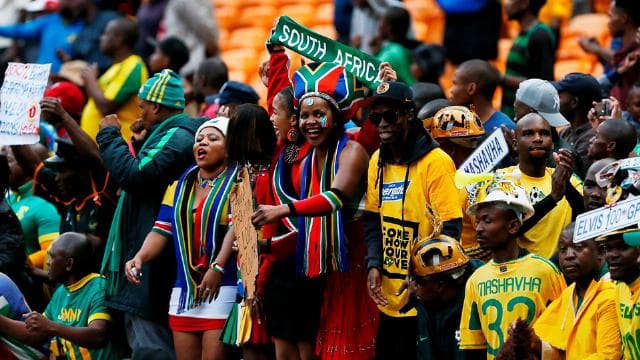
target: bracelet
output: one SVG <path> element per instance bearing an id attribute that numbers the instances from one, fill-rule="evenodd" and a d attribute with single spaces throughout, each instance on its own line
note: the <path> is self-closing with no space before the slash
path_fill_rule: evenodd
<path id="1" fill-rule="evenodd" d="M 215 271 L 221 274 L 224 274 L 225 270 L 222 266 L 215 262 L 211 264 L 210 269 Z"/>

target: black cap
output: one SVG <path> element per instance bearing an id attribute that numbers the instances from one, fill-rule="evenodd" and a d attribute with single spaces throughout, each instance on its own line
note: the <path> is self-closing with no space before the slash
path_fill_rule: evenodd
<path id="1" fill-rule="evenodd" d="M 158 42 L 154 39 L 150 37 L 146 40 L 153 46 L 160 49 L 166 56 L 170 58 L 171 65 L 171 69 L 177 72 L 189 61 L 189 51 L 187 47 L 183 41 L 176 37 L 172 36 L 163 39 L 162 41 Z"/>
<path id="2" fill-rule="evenodd" d="M 594 101 L 600 101 L 602 98 L 602 90 L 599 83 L 592 75 L 574 72 L 567 75 L 559 81 L 552 83 L 558 92 L 564 91 L 569 93 L 578 98 L 581 104 L 590 104 Z"/>
<path id="3" fill-rule="evenodd" d="M 406 106 L 414 107 L 413 98 L 413 93 L 410 87 L 401 82 L 393 81 L 384 81 L 376 88 L 373 94 L 369 99 L 369 105 L 371 106 L 379 100 L 391 100 Z"/>
<path id="4" fill-rule="evenodd" d="M 65 139 L 57 138 L 56 140 L 57 146 L 56 154 L 44 160 L 45 166 L 53 168 L 58 168 L 62 166 L 69 167 L 81 167 L 81 160 L 79 155 L 76 150 L 75 145 L 70 141 Z"/>
<path id="5" fill-rule="evenodd" d="M 222 87 L 215 101 L 220 105 L 232 104 L 246 104 L 244 103 L 258 104 L 259 96 L 251 86 L 237 81 L 227 81 Z"/>

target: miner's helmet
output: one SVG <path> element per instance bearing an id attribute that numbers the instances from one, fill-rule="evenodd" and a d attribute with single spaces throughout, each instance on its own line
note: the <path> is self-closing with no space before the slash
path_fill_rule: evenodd
<path id="1" fill-rule="evenodd" d="M 417 277 L 424 277 L 436 274 L 450 273 L 454 279 L 458 278 L 464 271 L 464 267 L 470 260 L 463 250 L 458 241 L 448 236 L 440 234 L 434 237 L 423 239 L 417 242 L 413 248 L 412 255 L 412 274 Z"/>
<path id="2" fill-rule="evenodd" d="M 476 113 L 464 106 L 449 106 L 440 110 L 434 115 L 433 120 L 429 129 L 433 138 L 466 138 L 483 136 L 485 132 L 480 119 Z"/>

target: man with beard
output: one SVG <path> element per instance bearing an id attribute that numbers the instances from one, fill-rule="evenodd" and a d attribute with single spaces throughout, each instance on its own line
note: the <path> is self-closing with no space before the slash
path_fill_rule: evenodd
<path id="1" fill-rule="evenodd" d="M 85 87 L 89 100 L 82 113 L 81 122 L 82 129 L 88 133 L 91 138 L 95 139 L 99 129 L 99 122 L 104 116 L 115 113 L 123 124 L 122 134 L 127 141 L 134 134 L 130 127 L 139 116 L 138 102 L 136 96 L 139 89 L 148 77 L 147 69 L 142 59 L 132 52 L 137 40 L 137 28 L 134 21 L 124 18 L 117 18 L 109 22 L 100 39 L 100 49 L 104 54 L 112 59 L 114 64 L 99 78 L 96 64 L 87 67 L 81 75 L 85 82 Z"/>
<path id="2" fill-rule="evenodd" d="M 554 255 L 560 233 L 582 209 L 582 199 L 580 182 L 578 178 L 572 174 L 572 155 L 567 149 L 560 149 L 557 153 L 553 153 L 557 165 L 555 169 L 546 166 L 548 158 L 552 155 L 553 144 L 551 127 L 548 122 L 536 113 L 531 113 L 522 117 L 517 123 L 514 144 L 518 152 L 519 164 L 514 166 L 498 170 L 495 176 L 511 179 L 518 185 L 524 188 L 530 201 L 534 207 L 536 214 L 522 225 L 518 242 L 520 246 L 535 254 L 548 258 Z"/>
<path id="3" fill-rule="evenodd" d="M 73 43 L 83 28 L 86 8 L 86 0 L 59 0 L 60 7 L 58 12 L 39 17 L 29 22 L 0 27 L 0 36 L 16 39 L 39 39 L 40 47 L 37 63 L 44 64 L 51 63 L 51 73 L 57 73 L 63 61 L 58 56 L 59 51 L 70 53 Z"/>

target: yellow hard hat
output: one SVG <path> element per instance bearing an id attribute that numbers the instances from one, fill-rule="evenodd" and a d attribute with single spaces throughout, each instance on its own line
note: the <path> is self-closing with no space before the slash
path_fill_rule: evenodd
<path id="1" fill-rule="evenodd" d="M 469 257 L 465 254 L 459 242 L 448 236 L 441 234 L 435 237 L 423 239 L 417 242 L 413 248 L 412 255 L 412 272 L 414 276 L 422 277 L 439 273 L 442 273 L 459 269 L 470 261 Z"/>
<path id="2" fill-rule="evenodd" d="M 434 116 L 429 128 L 431 135 L 435 138 L 452 138 L 475 137 L 484 135 L 485 131 L 477 114 L 466 107 L 462 106 L 449 106 L 438 111 Z"/>

